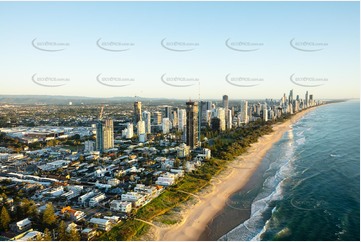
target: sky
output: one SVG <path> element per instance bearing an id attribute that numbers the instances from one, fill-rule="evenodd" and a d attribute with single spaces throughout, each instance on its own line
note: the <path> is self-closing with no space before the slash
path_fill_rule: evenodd
<path id="1" fill-rule="evenodd" d="M 0 95 L 54 95 L 100 97 L 111 97 L 130 96 L 195 99 L 220 98 L 226 93 L 230 99 L 280 98 L 291 89 L 302 97 L 307 90 L 317 99 L 340 98 L 359 98 L 360 82 L 360 2 L 0 2 Z"/>

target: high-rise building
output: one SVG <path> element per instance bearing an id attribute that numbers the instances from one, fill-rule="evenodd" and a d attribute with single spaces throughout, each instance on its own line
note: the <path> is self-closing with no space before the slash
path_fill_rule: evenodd
<path id="1" fill-rule="evenodd" d="M 275 119 L 275 115 L 274 110 L 270 110 L 270 119 L 273 120 Z"/>
<path id="2" fill-rule="evenodd" d="M 220 130 L 222 131 L 226 130 L 226 113 L 224 108 L 217 108 L 216 111 L 216 115 L 218 116 L 216 116 L 220 121 Z"/>
<path id="3" fill-rule="evenodd" d="M 261 111 L 261 105 L 259 102 L 256 106 L 256 113 L 259 118 L 261 114 L 260 115 Z"/>
<path id="4" fill-rule="evenodd" d="M 246 124 L 249 122 L 248 113 L 248 101 L 243 101 L 243 103 L 241 113 L 241 118 L 240 122 Z"/>
<path id="5" fill-rule="evenodd" d="M 179 109 L 178 112 L 178 130 L 183 132 L 185 130 L 186 124 L 186 110 L 184 109 Z"/>
<path id="6" fill-rule="evenodd" d="M 228 118 L 227 122 L 229 123 L 226 124 L 226 128 L 227 126 L 229 130 L 230 129 L 232 128 L 233 119 L 232 110 L 228 109 L 227 112 L 228 110 Z"/>
<path id="7" fill-rule="evenodd" d="M 284 104 L 285 106 L 286 101 L 287 97 L 286 99 L 286 95 L 285 92 L 281 100 L 282 107 Z"/>
<path id="8" fill-rule="evenodd" d="M 164 111 L 165 111 L 165 115 L 164 118 L 170 118 L 171 111 L 171 107 L 169 106 L 165 106 Z"/>
<path id="9" fill-rule="evenodd" d="M 309 105 L 309 102 L 308 91 L 306 91 L 305 98 L 305 102 L 304 106 L 306 109 Z"/>
<path id="10" fill-rule="evenodd" d="M 126 128 L 122 130 L 122 136 L 128 139 L 132 138 L 133 137 L 134 127 L 133 129 L 133 124 L 131 123 L 127 123 L 127 127 Z"/>
<path id="11" fill-rule="evenodd" d="M 153 123 L 156 125 L 160 125 L 162 122 L 162 113 L 160 112 L 153 112 Z"/>
<path id="12" fill-rule="evenodd" d="M 263 119 L 264 121 L 268 121 L 268 111 L 266 107 L 263 109 Z"/>
<path id="13" fill-rule="evenodd" d="M 99 120 L 96 126 L 96 149 L 102 153 L 104 150 L 109 149 L 114 147 L 114 131 L 113 120 L 109 119 L 108 119 L 104 121 L 100 120 L 100 122 Z"/>
<path id="14" fill-rule="evenodd" d="M 291 104 L 292 106 L 293 100 L 293 89 L 291 89 L 290 91 L 289 98 L 288 102 L 289 100 L 289 104 Z"/>
<path id="15" fill-rule="evenodd" d="M 109 149 L 114 147 L 114 129 L 113 120 L 109 119 L 107 120 L 105 120 L 105 125 L 103 126 L 104 132 L 104 149 Z"/>
<path id="16" fill-rule="evenodd" d="M 228 96 L 227 95 L 223 95 L 223 107 L 225 110 L 225 117 L 226 125 L 226 129 L 230 129 L 229 128 L 227 125 L 229 122 L 228 108 L 229 108 Z"/>
<path id="17" fill-rule="evenodd" d="M 142 110 L 141 112 L 142 103 L 140 101 L 136 101 L 135 103 L 134 101 L 134 118 L 133 123 L 136 124 L 141 120 L 142 120 Z"/>
<path id="18" fill-rule="evenodd" d="M 309 97 L 309 104 L 311 107 L 314 106 L 313 94 L 310 94 Z"/>
<path id="19" fill-rule="evenodd" d="M 138 120 L 137 127 L 137 135 L 140 136 L 138 135 L 142 134 L 146 133 L 145 128 L 145 121 L 141 120 L 139 122 Z"/>
<path id="20" fill-rule="evenodd" d="M 163 118 L 162 125 L 162 130 L 163 134 L 168 134 L 170 130 L 170 122 L 169 118 Z"/>
<path id="21" fill-rule="evenodd" d="M 211 126 L 211 122 L 212 116 L 213 111 L 211 110 L 207 110 L 206 114 L 206 118 L 207 126 Z"/>
<path id="22" fill-rule="evenodd" d="M 150 112 L 146 111 L 143 111 L 142 116 L 142 118 L 145 123 L 145 133 L 147 134 L 151 133 L 151 116 Z"/>
<path id="23" fill-rule="evenodd" d="M 171 111 L 171 115 L 170 120 L 172 124 L 173 129 L 174 128 L 178 127 L 178 108 L 176 108 Z"/>
<path id="24" fill-rule="evenodd" d="M 103 127 L 103 123 L 100 119 L 96 124 L 96 150 L 101 152 L 102 153 L 104 149 L 104 138 Z"/>
<path id="25" fill-rule="evenodd" d="M 200 104 L 200 111 L 199 109 L 201 116 L 201 126 L 205 127 L 209 125 L 210 122 L 208 121 L 207 116 L 207 112 L 210 110 L 212 110 L 212 102 L 210 101 L 201 101 Z"/>
<path id="26" fill-rule="evenodd" d="M 293 104 L 294 108 L 294 112 L 298 112 L 299 110 L 299 102 L 296 98 L 296 100 L 294 100 Z"/>
<path id="27" fill-rule="evenodd" d="M 186 144 L 192 149 L 193 149 L 198 146 L 198 102 L 189 101 L 187 102 L 186 103 L 186 111 L 187 115 L 186 120 Z"/>

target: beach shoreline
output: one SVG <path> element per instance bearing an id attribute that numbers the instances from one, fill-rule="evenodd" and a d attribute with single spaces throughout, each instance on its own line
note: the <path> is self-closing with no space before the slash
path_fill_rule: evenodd
<path id="1" fill-rule="evenodd" d="M 273 145 L 280 140 L 284 133 L 291 129 L 292 124 L 296 122 L 309 112 L 316 108 L 315 106 L 294 115 L 288 120 L 282 123 L 273 125 L 273 133 L 260 137 L 258 141 L 250 146 L 246 152 L 229 163 L 225 171 L 212 178 L 211 182 L 212 190 L 200 198 L 198 202 L 193 206 L 183 209 L 182 213 L 183 218 L 181 223 L 167 227 L 153 227 L 151 231 L 155 240 L 166 241 L 182 241 L 189 240 L 194 241 L 200 239 L 210 221 L 224 208 L 229 197 L 236 192 L 240 190 L 245 186 L 262 162 L 263 158 Z"/>

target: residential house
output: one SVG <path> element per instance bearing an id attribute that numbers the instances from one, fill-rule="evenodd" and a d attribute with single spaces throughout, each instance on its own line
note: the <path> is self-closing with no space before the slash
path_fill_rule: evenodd
<path id="1" fill-rule="evenodd" d="M 26 218 L 22 220 L 12 224 L 10 224 L 10 228 L 13 232 L 20 233 L 27 231 L 27 230 L 31 229 L 32 225 L 32 222 L 28 219 L 30 218 Z"/>
<path id="2" fill-rule="evenodd" d="M 144 205 L 145 201 L 145 196 L 141 194 L 134 192 L 127 192 L 126 194 L 122 194 L 121 196 L 121 200 L 124 201 L 132 202 L 132 206 L 135 207 L 140 207 L 140 206 Z"/>
<path id="3" fill-rule="evenodd" d="M 93 239 L 96 235 L 96 229 L 92 228 L 86 228 L 81 231 L 81 240 L 84 241 L 88 241 Z"/>
<path id="4" fill-rule="evenodd" d="M 132 209 L 132 203 L 127 201 L 115 200 L 113 200 L 110 204 L 110 209 L 113 211 L 128 213 L 130 213 Z"/>
<path id="5" fill-rule="evenodd" d="M 35 241 L 37 240 L 37 236 L 40 235 L 42 237 L 43 235 L 44 234 L 38 231 L 31 231 L 27 233 L 22 237 L 16 240 L 25 241 Z"/>
<path id="6" fill-rule="evenodd" d="M 69 214 L 70 215 L 70 219 L 74 221 L 79 221 L 83 219 L 84 217 L 85 219 L 85 213 L 81 211 L 72 209 L 70 206 L 66 206 L 68 207 L 64 207 L 61 211 L 61 213 L 64 217 L 65 214 Z"/>
<path id="7" fill-rule="evenodd" d="M 95 206 L 99 205 L 100 202 L 106 199 L 106 198 L 105 194 L 101 193 L 97 195 L 91 198 L 90 198 L 89 202 L 89 206 L 91 207 L 95 207 Z"/>
<path id="8" fill-rule="evenodd" d="M 92 197 L 96 195 L 96 193 L 92 191 L 90 192 L 89 192 L 79 197 L 78 200 L 79 204 L 84 205 L 86 205 L 87 201 Z"/>
<path id="9" fill-rule="evenodd" d="M 112 225 L 113 224 L 109 221 L 111 220 L 106 219 L 96 218 L 91 218 L 89 222 L 96 226 L 97 226 L 98 229 L 105 231 L 109 231 L 111 229 Z"/>

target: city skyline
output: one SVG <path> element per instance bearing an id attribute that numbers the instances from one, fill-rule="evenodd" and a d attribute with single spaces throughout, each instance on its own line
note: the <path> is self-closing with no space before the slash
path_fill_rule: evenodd
<path id="1" fill-rule="evenodd" d="M 158 97 L 195 100 L 218 99 L 220 94 L 225 93 L 234 99 L 278 98 L 279 89 L 298 89 L 302 92 L 317 92 L 318 99 L 345 98 L 359 98 L 359 21 L 359 2 L 289 2 L 269 3 L 263 2 L 213 3 L 145 3 L 141 2 L 83 3 L 19 3 L 0 2 L 0 31 L 7 33 L 7 37 L 0 40 L 1 59 L 0 64 L 4 67 L 0 77 L 2 85 L 1 95 L 55 95 L 101 97 L 136 96 L 154 98 Z M 44 23 L 44 18 L 62 18 L 63 21 Z M 186 9 L 188 14 L 182 14 L 182 9 Z M 224 17 L 215 19 L 216 14 Z M 104 12 L 108 18 L 102 18 Z M 272 31 L 278 29 L 278 34 Z"/>

